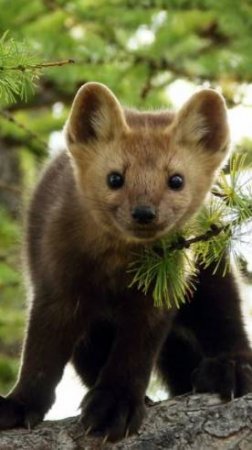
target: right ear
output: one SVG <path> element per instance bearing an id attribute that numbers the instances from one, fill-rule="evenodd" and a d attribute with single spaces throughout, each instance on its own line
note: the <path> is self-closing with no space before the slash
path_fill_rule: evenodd
<path id="1" fill-rule="evenodd" d="M 200 146 L 201 150 L 210 156 L 219 154 L 223 156 L 227 152 L 229 141 L 229 131 L 226 106 L 223 97 L 214 90 L 210 89 L 203 89 L 191 97 L 178 113 L 175 122 L 175 136 L 178 143 L 195 147 Z"/>
<path id="2" fill-rule="evenodd" d="M 66 138 L 69 145 L 76 144 L 88 144 L 97 141 L 108 141 L 113 139 L 128 128 L 124 116 L 122 108 L 115 96 L 105 85 L 94 82 L 89 82 L 82 86 L 78 91 L 74 99 L 68 120 L 65 127 Z"/>

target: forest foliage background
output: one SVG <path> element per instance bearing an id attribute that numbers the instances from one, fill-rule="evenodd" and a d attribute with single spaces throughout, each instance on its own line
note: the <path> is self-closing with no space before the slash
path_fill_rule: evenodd
<path id="1" fill-rule="evenodd" d="M 231 110 L 241 104 L 246 110 L 246 120 L 252 125 L 252 0 L 221 1 L 207 0 L 84 0 L 0 0 L 0 222 L 0 393 L 7 392 L 16 376 L 24 325 L 25 294 L 22 279 L 21 249 L 24 212 L 34 185 L 45 160 L 64 144 L 60 134 L 76 90 L 86 81 L 97 81 L 107 84 L 125 105 L 142 108 L 174 107 L 174 97 L 180 98 L 185 88 L 191 92 L 202 86 L 216 88 L 223 93 Z M 247 163 L 252 159 L 252 137 L 241 137 L 234 150 L 247 154 Z"/>

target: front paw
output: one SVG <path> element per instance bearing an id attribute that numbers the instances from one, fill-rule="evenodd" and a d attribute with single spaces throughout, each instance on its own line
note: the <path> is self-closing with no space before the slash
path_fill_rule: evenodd
<path id="1" fill-rule="evenodd" d="M 43 419 L 43 415 L 40 413 L 27 408 L 25 405 L 10 397 L 4 397 L 0 396 L 0 430 L 18 427 L 20 426 L 23 427 L 31 428 Z"/>
<path id="2" fill-rule="evenodd" d="M 88 433 L 101 436 L 106 436 L 108 440 L 113 442 L 121 439 L 124 437 L 137 432 L 142 422 L 145 412 L 144 399 L 141 400 L 137 400 L 125 390 L 116 388 L 97 387 L 90 390 L 85 397 L 82 403 L 82 421 Z"/>
<path id="3" fill-rule="evenodd" d="M 230 400 L 236 397 L 240 397 L 252 391 L 252 354 L 249 352 L 237 353 L 232 355 L 226 354 L 213 358 L 207 358 L 203 359 L 198 368 L 192 373 L 192 382 L 195 392 L 205 392 L 218 393 L 223 400 Z"/>

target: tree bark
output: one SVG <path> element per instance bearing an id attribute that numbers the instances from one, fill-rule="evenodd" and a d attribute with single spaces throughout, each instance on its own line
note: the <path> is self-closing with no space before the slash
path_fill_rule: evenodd
<path id="1" fill-rule="evenodd" d="M 209 395 L 201 395 L 183 396 L 155 404 L 148 408 L 147 417 L 138 434 L 115 444 L 106 443 L 100 438 L 86 437 L 77 417 L 56 421 L 45 421 L 32 430 L 17 429 L 0 432 L 0 450 L 7 450 L 79 450 L 83 449 L 88 450 L 106 449 L 121 450 L 153 450 L 157 449 L 192 450 L 229 450 L 233 449 L 248 450 L 252 449 L 252 393 L 242 398 L 223 404 L 218 397 Z"/>

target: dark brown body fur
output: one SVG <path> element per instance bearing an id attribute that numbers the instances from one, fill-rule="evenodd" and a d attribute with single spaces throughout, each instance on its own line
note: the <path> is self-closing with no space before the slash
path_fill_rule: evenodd
<path id="1" fill-rule="evenodd" d="M 108 228 L 105 235 L 94 223 L 76 185 L 76 176 L 68 153 L 63 153 L 49 165 L 34 195 L 29 212 L 27 230 L 27 264 L 32 294 L 32 303 L 19 380 L 8 398 L 0 398 L 0 429 L 23 425 L 33 425 L 41 420 L 54 401 L 54 390 L 62 375 L 65 364 L 71 360 L 83 381 L 90 389 L 83 402 L 83 422 L 86 429 L 106 435 L 112 440 L 121 439 L 127 432 L 134 433 L 140 425 L 145 411 L 144 398 L 152 368 L 157 367 L 163 380 L 174 395 L 190 391 L 194 388 L 200 391 L 219 392 L 223 398 L 241 395 L 252 389 L 251 365 L 252 360 L 248 342 L 242 323 L 239 294 L 231 273 L 224 278 L 218 274 L 213 276 L 211 268 L 199 271 L 199 285 L 194 297 L 181 311 L 167 311 L 154 308 L 151 295 L 145 296 L 134 288 L 128 289 L 130 279 L 126 269 L 132 257 L 131 252 L 142 244 L 136 240 L 125 240 Z M 167 126 L 173 119 L 173 115 L 165 113 L 160 116 L 127 112 L 125 116 L 129 126 L 139 128 Z M 88 125 L 85 138 L 92 136 L 96 132 Z M 93 101 L 89 106 L 90 110 L 97 105 Z"/>

